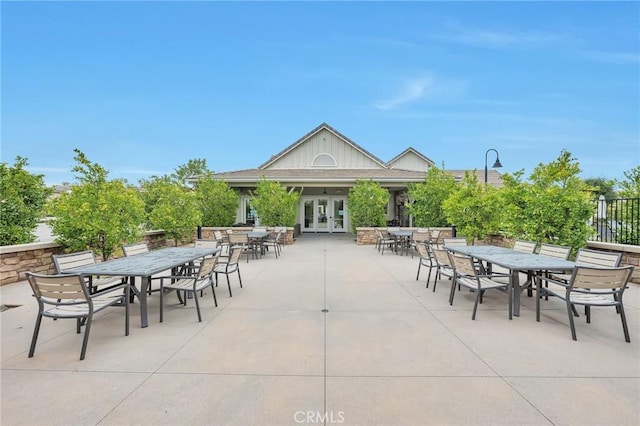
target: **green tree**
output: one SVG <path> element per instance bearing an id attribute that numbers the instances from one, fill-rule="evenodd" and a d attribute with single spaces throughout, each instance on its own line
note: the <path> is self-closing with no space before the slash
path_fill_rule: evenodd
<path id="1" fill-rule="evenodd" d="M 137 190 L 122 180 L 107 180 L 108 171 L 96 163 L 91 163 L 80 150 L 76 149 L 74 159 L 77 163 L 72 169 L 76 174 L 77 184 L 72 185 L 69 193 L 62 194 L 52 202 L 51 209 L 54 218 L 50 223 L 57 242 L 70 251 L 79 251 L 90 249 L 97 251 L 105 261 L 124 243 L 138 240 L 142 232 L 141 225 L 144 219 L 144 204 Z"/>
<path id="2" fill-rule="evenodd" d="M 442 169 L 433 166 L 427 171 L 424 182 L 409 184 L 408 190 L 409 198 L 414 201 L 408 205 L 407 212 L 413 216 L 413 222 L 415 226 L 422 227 L 441 227 L 450 225 L 442 208 L 443 202 L 457 189 L 457 184 L 453 176 Z"/>
<path id="3" fill-rule="evenodd" d="M 352 232 L 356 232 L 356 227 L 374 227 L 386 225 L 386 209 L 388 205 L 390 195 L 388 191 L 380 186 L 378 183 L 371 180 L 359 179 L 356 183 L 349 191 L 348 202 Z"/>
<path id="4" fill-rule="evenodd" d="M 584 246 L 588 237 L 594 232 L 588 223 L 595 209 L 589 186 L 578 176 L 580 172 L 579 164 L 568 151 L 562 151 L 557 159 L 548 164 L 538 164 L 526 183 L 521 180 L 521 175 L 513 178 L 503 174 L 503 180 L 509 194 L 505 202 L 507 214 L 504 227 L 511 230 L 510 234 L 517 238 L 524 238 L 529 240 L 570 246 L 576 249 Z"/>
<path id="5" fill-rule="evenodd" d="M 176 247 L 179 242 L 191 237 L 197 226 L 201 224 L 202 214 L 199 201 L 194 191 L 185 188 L 175 181 L 171 181 L 168 177 L 158 177 L 141 182 L 147 217 L 147 224 L 151 229 L 163 229 L 167 237 L 174 240 Z"/>
<path id="6" fill-rule="evenodd" d="M 36 240 L 34 233 L 39 221 L 43 214 L 48 196 L 52 193 L 52 189 L 46 187 L 43 176 L 30 173 L 25 168 L 28 164 L 28 159 L 17 156 L 13 167 L 4 162 L 0 163 L 0 245 L 9 245 L 30 243 Z"/>
<path id="7" fill-rule="evenodd" d="M 299 193 L 291 191 L 287 191 L 285 187 L 278 182 L 266 180 L 263 176 L 251 195 L 251 204 L 255 210 L 260 220 L 260 224 L 264 226 L 294 226 L 298 209 Z"/>
<path id="8" fill-rule="evenodd" d="M 636 198 L 640 197 L 640 166 L 636 166 L 636 167 L 624 172 L 625 179 L 617 183 L 620 189 L 619 196 L 627 198 Z"/>
<path id="9" fill-rule="evenodd" d="M 613 179 L 607 179 L 603 177 L 599 177 L 595 178 L 590 178 L 584 179 L 584 183 L 589 187 L 593 195 L 592 196 L 594 200 L 598 199 L 600 195 L 604 195 L 605 199 L 611 199 L 616 197 L 616 190 L 615 192 L 616 181 Z"/>
<path id="10" fill-rule="evenodd" d="M 224 180 L 217 180 L 208 175 L 199 180 L 196 185 L 196 193 L 202 213 L 202 225 L 207 226 L 222 227 L 234 225 L 239 197 L 236 191 L 230 188 Z"/>
<path id="11" fill-rule="evenodd" d="M 466 172 L 464 178 L 458 187 L 443 203 L 443 210 L 449 222 L 455 225 L 459 233 L 473 243 L 477 239 L 482 239 L 487 235 L 496 234 L 500 228 L 502 216 L 502 200 L 499 195 L 499 190 L 490 185 L 480 184 L 475 173 Z"/>
<path id="12" fill-rule="evenodd" d="M 190 159 L 187 163 L 176 168 L 170 176 L 171 179 L 176 182 L 183 186 L 188 187 L 192 187 L 187 179 L 194 177 L 205 175 L 211 172 L 207 167 L 205 159 Z"/>

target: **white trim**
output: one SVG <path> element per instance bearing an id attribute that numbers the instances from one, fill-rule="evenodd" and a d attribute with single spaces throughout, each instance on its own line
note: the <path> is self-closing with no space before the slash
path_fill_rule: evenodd
<path id="1" fill-rule="evenodd" d="M 337 162 L 334 156 L 328 153 L 318 153 L 313 159 L 311 163 L 311 167 L 325 168 L 326 167 L 337 167 Z M 327 157 L 334 163 L 332 164 L 316 164 L 317 159 L 321 157 Z"/>

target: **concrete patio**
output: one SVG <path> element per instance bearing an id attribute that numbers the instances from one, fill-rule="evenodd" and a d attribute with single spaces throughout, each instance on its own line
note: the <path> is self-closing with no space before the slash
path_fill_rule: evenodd
<path id="1" fill-rule="evenodd" d="M 541 322 L 535 322 L 535 298 L 524 297 L 521 316 L 508 321 L 506 293 L 488 292 L 474 322 L 471 318 L 474 293 L 458 292 L 453 306 L 448 305 L 449 281 L 439 282 L 435 292 L 425 288 L 426 271 L 415 281 L 418 259 L 386 253 L 383 257 L 371 246 L 356 246 L 351 235 L 303 235 L 276 260 L 272 252 L 263 259 L 240 263 L 244 289 L 239 288 L 236 276 L 231 277 L 234 297 L 230 298 L 224 281 L 217 290 L 219 306 L 215 308 L 210 294 L 204 294 L 203 322 L 198 324 L 193 301 L 186 308 L 177 304 L 175 295 L 168 296 L 164 322 L 158 323 L 158 294 L 149 297 L 149 328 L 140 328 L 137 303 L 132 306 L 131 335 L 124 337 L 123 310 L 112 309 L 98 315 L 94 321 L 85 361 L 78 361 L 82 336 L 75 333 L 75 322 L 44 320 L 34 358 L 26 358 L 38 306 L 25 282 L 0 287 L 3 304 L 22 305 L 2 312 L 1 411 L 1 425 L 285 425 L 308 424 L 385 425 L 634 425 L 640 424 L 640 288 L 633 284 L 624 296 L 632 343 L 625 343 L 620 322 L 613 308 L 594 309 L 591 325 L 582 316 L 576 320 L 578 341 L 572 341 L 563 301 L 544 301 Z"/>

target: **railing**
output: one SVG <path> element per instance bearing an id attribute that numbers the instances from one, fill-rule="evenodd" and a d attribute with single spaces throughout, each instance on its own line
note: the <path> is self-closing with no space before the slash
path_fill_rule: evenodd
<path id="1" fill-rule="evenodd" d="M 634 245 L 640 245 L 640 198 L 625 198 L 605 200 L 602 196 L 597 203 L 595 216 L 592 223 L 595 229 L 596 233 L 592 239 L 598 241 Z"/>

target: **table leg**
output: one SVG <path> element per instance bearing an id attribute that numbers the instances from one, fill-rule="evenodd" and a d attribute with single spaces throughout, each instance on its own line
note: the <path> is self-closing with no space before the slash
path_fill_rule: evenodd
<path id="1" fill-rule="evenodd" d="M 511 292 L 513 303 L 510 299 L 510 311 L 512 310 L 514 316 L 520 316 L 520 295 L 519 274 L 519 270 L 511 270 L 511 280 L 510 278 L 511 285 Z M 510 317 L 511 320 L 511 314 Z"/>
<path id="2" fill-rule="evenodd" d="M 140 312 L 141 328 L 145 328 L 148 326 L 147 307 L 147 295 L 150 284 L 150 277 L 141 277 L 141 289 L 139 295 L 140 308 Z"/>

